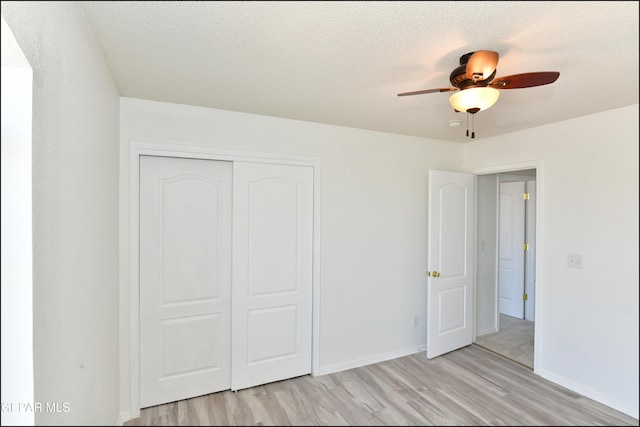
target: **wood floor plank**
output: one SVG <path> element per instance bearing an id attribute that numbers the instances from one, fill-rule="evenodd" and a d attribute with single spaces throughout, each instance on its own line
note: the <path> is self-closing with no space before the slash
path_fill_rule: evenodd
<path id="1" fill-rule="evenodd" d="M 292 386 L 292 382 L 297 380 L 296 379 L 285 382 L 282 381 L 266 385 L 267 388 L 273 397 L 273 404 L 279 406 L 287 419 L 288 423 L 282 425 L 300 425 L 304 419 L 308 419 L 312 416 L 305 406 L 304 401 L 299 394 L 298 390 Z"/>
<path id="2" fill-rule="evenodd" d="M 529 368 L 477 345 L 473 345 L 429 360 L 421 353 L 319 377 L 303 376 L 235 392 L 227 391 L 143 409 L 139 418 L 126 422 L 126 426 L 149 425 L 353 425 L 535 425 L 545 426 L 566 425 L 638 425 L 638 420 L 535 375 Z"/>
<path id="3" fill-rule="evenodd" d="M 409 401 L 401 394 L 401 390 L 408 387 L 397 381 L 389 380 L 390 376 L 377 365 L 371 365 L 363 369 L 354 370 L 358 377 L 369 389 L 379 402 L 383 403 L 383 408 L 375 412 L 374 415 L 383 425 L 430 425 L 429 419 L 425 417 L 408 404 Z"/>

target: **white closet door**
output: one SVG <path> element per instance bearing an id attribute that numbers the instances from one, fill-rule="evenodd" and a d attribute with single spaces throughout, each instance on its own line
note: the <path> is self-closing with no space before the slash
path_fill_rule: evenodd
<path id="1" fill-rule="evenodd" d="M 141 408 L 214 392 L 230 388 L 230 364 L 231 202 L 232 166 L 231 162 L 161 157 L 140 156 L 140 400 Z"/>
<path id="2" fill-rule="evenodd" d="M 312 250 L 313 204 L 313 168 L 299 166 L 234 162 L 233 195 L 233 258 L 232 371 L 232 391 L 283 379 L 311 373 L 312 317 Z"/>

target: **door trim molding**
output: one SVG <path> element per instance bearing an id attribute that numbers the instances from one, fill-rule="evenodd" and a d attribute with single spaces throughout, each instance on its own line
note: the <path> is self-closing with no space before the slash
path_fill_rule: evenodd
<path id="1" fill-rule="evenodd" d="M 153 141 L 129 140 L 129 185 L 123 184 L 121 188 L 128 189 L 128 229 L 128 254 L 129 272 L 121 275 L 121 290 L 128 291 L 128 301 L 120 297 L 121 317 L 128 316 L 128 330 L 123 330 L 129 333 L 128 346 L 130 407 L 128 412 L 131 418 L 140 416 L 140 358 L 140 329 L 139 318 L 140 314 L 139 297 L 140 288 L 139 277 L 139 157 L 145 155 L 154 156 L 262 163 L 289 165 L 308 166 L 313 168 L 313 200 L 312 293 L 312 359 L 311 376 L 319 375 L 320 275 L 320 204 L 321 166 L 320 157 L 291 154 L 233 150 L 211 146 L 201 146 Z"/>
<path id="2" fill-rule="evenodd" d="M 543 194 L 544 186 L 544 173 L 543 160 L 533 160 L 523 162 L 492 166 L 468 170 L 465 171 L 476 175 L 484 175 L 498 173 L 505 173 L 522 170 L 532 169 L 536 169 L 536 208 L 535 255 L 536 259 L 535 266 L 535 275 L 536 279 L 535 290 L 535 299 L 534 316 L 535 320 L 534 329 L 534 364 L 533 373 L 539 373 L 541 364 L 541 358 L 544 341 L 541 332 L 543 329 L 544 319 L 542 307 L 544 303 L 544 294 L 543 259 L 542 255 L 544 250 L 543 234 L 544 224 L 544 198 Z M 476 243 L 476 254 L 473 255 L 477 257 L 477 240 Z"/>

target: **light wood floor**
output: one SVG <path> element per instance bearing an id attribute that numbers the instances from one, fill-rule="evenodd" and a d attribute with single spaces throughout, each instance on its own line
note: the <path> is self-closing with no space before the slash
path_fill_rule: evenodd
<path id="1" fill-rule="evenodd" d="M 480 345 L 521 363 L 529 368 L 533 369 L 534 351 L 534 322 L 523 319 L 519 319 L 508 315 L 500 314 L 500 330 L 496 333 L 484 335 L 476 338 L 476 344 Z"/>
<path id="2" fill-rule="evenodd" d="M 534 374 L 530 369 L 474 344 L 430 360 L 420 353 L 358 368 L 317 377 L 305 376 L 234 392 L 226 391 L 141 410 L 141 417 L 126 423 L 127 426 L 150 425 L 403 425 L 608 425 L 614 426 L 638 425 L 638 420 L 545 380 Z"/>

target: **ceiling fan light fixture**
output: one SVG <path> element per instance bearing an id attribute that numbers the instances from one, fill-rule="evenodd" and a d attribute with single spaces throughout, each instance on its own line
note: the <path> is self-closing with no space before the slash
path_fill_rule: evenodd
<path id="1" fill-rule="evenodd" d="M 488 87 L 475 87 L 473 88 L 465 89 L 455 93 L 449 99 L 451 106 L 456 110 L 462 112 L 469 112 L 473 113 L 487 109 L 494 105 L 498 99 L 500 94 L 500 91 L 494 88 Z"/>

